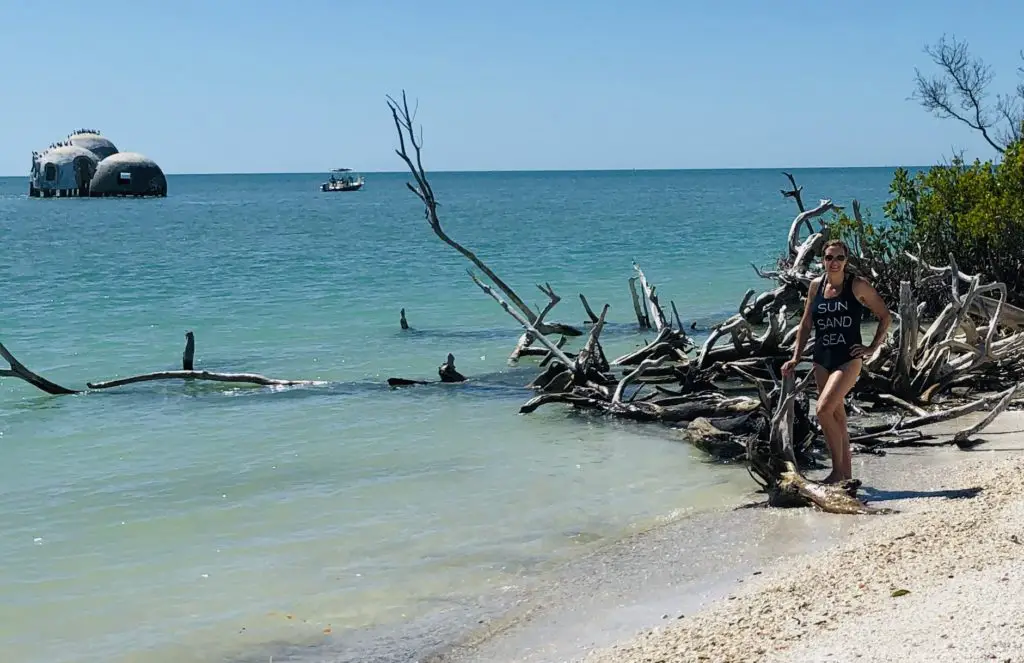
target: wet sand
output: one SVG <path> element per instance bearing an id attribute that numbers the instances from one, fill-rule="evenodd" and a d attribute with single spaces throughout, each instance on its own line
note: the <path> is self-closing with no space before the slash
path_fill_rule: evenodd
<path id="1" fill-rule="evenodd" d="M 484 626 L 460 645 L 418 660 L 481 663 L 487 661 L 622 663 L 696 661 L 1024 660 L 1018 652 L 1024 651 L 1024 560 L 1024 413 L 1006 412 L 982 435 L 990 442 L 968 453 L 954 447 L 891 450 L 886 457 L 855 456 L 854 467 L 872 501 L 899 510 L 898 515 L 857 517 L 828 515 L 806 510 L 725 510 L 682 519 L 604 548 L 565 569 L 511 613 Z M 967 416 L 954 425 L 933 426 L 926 432 L 947 435 L 976 420 Z M 974 498 L 964 489 L 983 488 Z M 892 597 L 901 588 L 910 593 Z"/>

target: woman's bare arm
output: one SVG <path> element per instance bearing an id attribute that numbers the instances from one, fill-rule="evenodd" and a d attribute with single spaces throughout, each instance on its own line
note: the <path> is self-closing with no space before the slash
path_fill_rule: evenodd
<path id="1" fill-rule="evenodd" d="M 891 322 L 891 314 L 878 292 L 866 279 L 858 277 L 853 282 L 853 290 L 854 294 L 860 302 L 869 308 L 879 321 L 875 334 L 867 354 L 872 354 L 877 348 L 881 346 Z"/>
<path id="2" fill-rule="evenodd" d="M 818 288 L 820 285 L 820 279 L 813 279 L 810 283 L 803 314 L 800 322 L 800 326 L 795 339 L 793 359 L 799 362 L 807 342 L 810 333 L 812 321 L 812 304 L 816 296 Z"/>

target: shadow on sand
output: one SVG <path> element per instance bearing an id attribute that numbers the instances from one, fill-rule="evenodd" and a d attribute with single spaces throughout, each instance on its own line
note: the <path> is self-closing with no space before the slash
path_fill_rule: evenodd
<path id="1" fill-rule="evenodd" d="M 924 498 L 967 499 L 976 497 L 982 491 L 982 487 L 974 487 L 963 489 L 955 489 L 928 491 L 903 490 L 889 491 L 866 487 L 861 487 L 861 493 L 871 502 L 881 502 L 907 499 Z"/>

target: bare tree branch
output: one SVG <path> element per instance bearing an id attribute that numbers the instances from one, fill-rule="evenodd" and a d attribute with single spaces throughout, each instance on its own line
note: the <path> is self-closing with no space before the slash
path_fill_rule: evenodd
<path id="1" fill-rule="evenodd" d="M 791 183 L 792 189 L 788 190 L 780 190 L 781 194 L 785 197 L 793 198 L 797 206 L 800 213 L 804 213 L 805 209 L 802 199 L 802 186 L 798 186 L 793 175 L 791 173 L 783 171 L 782 174 L 786 176 Z"/>
<path id="2" fill-rule="evenodd" d="M 407 187 L 424 203 L 426 220 L 435 234 L 443 241 L 473 263 L 508 299 L 536 329 L 540 333 L 559 333 L 571 336 L 580 336 L 583 332 L 568 325 L 546 323 L 520 298 L 518 294 L 478 257 L 471 251 L 447 235 L 441 225 L 437 212 L 439 206 L 422 164 L 422 132 L 418 138 L 414 126 L 415 111 L 410 110 L 404 90 L 399 101 L 388 95 L 387 101 L 399 139 L 399 146 L 395 153 L 405 162 L 416 183 L 407 183 Z M 408 154 L 411 147 L 412 155 Z"/>
<path id="3" fill-rule="evenodd" d="M 635 260 L 632 265 L 638 277 L 649 307 L 650 318 L 656 331 L 660 331 L 665 328 L 671 327 L 659 302 L 656 292 L 656 288 L 648 282 L 645 275 Z"/>
<path id="4" fill-rule="evenodd" d="M 0 370 L 0 377 L 17 377 L 45 392 L 52 395 L 66 395 L 80 393 L 76 390 L 67 388 L 52 382 L 33 372 L 26 367 L 13 356 L 4 345 L 0 342 L 0 356 L 10 364 L 10 369 Z"/>
<path id="5" fill-rule="evenodd" d="M 491 297 L 531 335 L 543 345 L 560 361 L 567 367 L 572 367 L 575 363 L 557 345 L 549 340 L 535 328 L 530 320 L 516 311 L 506 302 L 489 286 L 478 279 L 472 272 L 468 271 L 470 277 L 483 292 Z"/>
<path id="6" fill-rule="evenodd" d="M 1021 115 L 1012 102 L 998 102 L 995 109 L 987 107 L 985 101 L 989 93 L 988 88 L 994 77 L 990 68 L 982 59 L 970 56 L 967 42 L 943 36 L 935 45 L 926 46 L 924 50 L 940 70 L 939 74 L 928 76 L 915 68 L 915 91 L 912 96 L 928 111 L 942 119 L 955 119 L 980 132 L 984 139 L 999 153 L 1004 153 L 1008 143 L 997 142 L 1000 136 L 1019 134 Z M 1009 122 L 1009 129 L 999 129 L 1000 120 Z"/>

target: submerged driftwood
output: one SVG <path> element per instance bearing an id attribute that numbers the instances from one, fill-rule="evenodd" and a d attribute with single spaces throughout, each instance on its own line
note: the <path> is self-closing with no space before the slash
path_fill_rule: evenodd
<path id="1" fill-rule="evenodd" d="M 457 371 L 455 364 L 455 358 L 453 354 L 449 353 L 446 358 L 446 361 L 438 367 L 438 374 L 441 383 L 460 383 L 466 381 L 466 377 Z M 432 384 L 431 381 L 400 378 L 388 378 L 387 383 L 390 387 L 412 386 L 417 385 Z"/>
<path id="2" fill-rule="evenodd" d="M 315 380 L 290 380 L 271 378 L 259 374 L 247 373 L 221 373 L 202 370 L 176 370 L 174 371 L 161 371 L 98 382 L 91 382 L 87 383 L 88 388 L 94 390 L 107 389 L 137 383 L 162 380 L 203 380 L 219 382 L 246 383 L 263 386 L 286 386 L 319 384 Z"/>
<path id="3" fill-rule="evenodd" d="M 293 380 L 273 378 L 253 373 L 224 373 L 205 370 L 194 370 L 195 336 L 191 330 L 186 333 L 186 345 L 182 355 L 182 370 L 159 371 L 103 381 L 87 382 L 88 390 L 104 390 L 137 383 L 167 380 L 206 381 L 250 384 L 260 386 L 288 386 L 325 384 L 321 381 L 309 380 Z M 12 368 L 0 370 L 0 377 L 17 377 L 45 392 L 54 395 L 67 395 L 81 393 L 81 390 L 70 389 L 52 382 L 31 371 L 17 360 L 1 342 L 0 354 Z"/>

